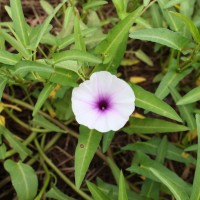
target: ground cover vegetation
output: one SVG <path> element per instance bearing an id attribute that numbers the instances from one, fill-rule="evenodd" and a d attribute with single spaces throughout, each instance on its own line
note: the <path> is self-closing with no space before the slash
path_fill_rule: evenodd
<path id="1" fill-rule="evenodd" d="M 200 35 L 199 31 L 200 21 L 200 0 L 114 0 L 110 1 L 96 0 L 40 0 L 36 1 L 20 0 L 0 0 L 0 161 L 0 199 L 38 200 L 43 199 L 71 200 L 75 199 L 96 200 L 200 200 L 200 111 L 199 107 L 200 93 L 200 72 L 199 68 L 200 60 Z"/>

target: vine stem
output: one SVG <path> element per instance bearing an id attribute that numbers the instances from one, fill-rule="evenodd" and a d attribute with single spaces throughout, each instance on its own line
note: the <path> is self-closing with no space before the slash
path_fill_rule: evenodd
<path id="1" fill-rule="evenodd" d="M 69 179 L 56 167 L 52 162 L 45 154 L 42 150 L 36 138 L 34 141 L 37 149 L 40 155 L 44 160 L 47 164 L 47 165 L 53 169 L 55 173 L 57 173 L 62 180 L 68 185 L 76 192 L 86 200 L 92 200 L 90 196 L 89 196 L 85 193 L 77 188 L 70 180 L 71 179 Z"/>

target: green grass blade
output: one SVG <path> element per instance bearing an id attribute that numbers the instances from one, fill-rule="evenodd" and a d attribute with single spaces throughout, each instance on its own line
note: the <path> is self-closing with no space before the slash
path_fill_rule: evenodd
<path id="1" fill-rule="evenodd" d="M 83 126 L 80 126 L 80 134 L 78 139 L 78 143 L 76 148 L 75 157 L 75 181 L 77 188 L 81 188 L 80 187 L 87 171 L 89 167 L 91 161 L 98 147 L 102 137 L 102 133 L 98 132 L 94 130 L 91 130 Z"/>
<path id="2" fill-rule="evenodd" d="M 182 120 L 175 111 L 175 110 L 166 103 L 161 100 L 156 96 L 153 94 L 134 84 L 131 84 L 131 86 L 134 92 L 135 92 L 136 100 L 136 106 L 144 109 L 155 113 L 168 118 L 173 119 L 177 121 L 182 122 Z"/>
<path id="3" fill-rule="evenodd" d="M 164 28 L 154 28 L 150 29 L 144 29 L 136 31 L 130 34 L 129 37 L 136 39 L 147 41 L 149 41 L 164 45 L 174 49 L 176 49 L 180 51 L 188 44 L 189 40 L 189 39 L 181 35 L 180 33 L 174 32 L 168 29 Z"/>
<path id="4" fill-rule="evenodd" d="M 29 41 L 27 29 L 27 24 L 24 17 L 21 2 L 21 0 L 11 0 L 10 3 L 12 16 L 14 27 L 14 29 L 17 35 L 20 39 L 20 40 L 23 44 L 23 45 L 27 46 L 29 43 Z"/>

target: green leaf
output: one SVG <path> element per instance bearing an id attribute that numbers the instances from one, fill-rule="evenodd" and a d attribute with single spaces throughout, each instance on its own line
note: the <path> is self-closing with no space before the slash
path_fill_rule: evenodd
<path id="1" fill-rule="evenodd" d="M 76 35 L 72 34 L 70 35 L 69 35 L 63 38 L 59 39 L 58 40 L 58 50 L 60 50 L 66 47 L 75 42 L 75 36 Z M 87 28 L 83 30 L 82 29 L 81 33 L 83 37 L 87 37 L 91 36 L 90 37 L 95 33 L 97 29 L 95 28 Z"/>
<path id="2" fill-rule="evenodd" d="M 191 189 L 187 183 L 186 183 L 179 177 L 173 172 L 168 169 L 164 166 L 156 161 L 154 161 L 148 158 L 149 157 L 141 153 L 137 155 L 139 155 L 139 161 L 140 165 L 139 167 L 132 165 L 129 169 L 128 167 L 128 171 L 139 173 L 141 175 L 148 176 L 146 177 L 153 178 L 154 176 L 154 180 L 158 181 L 164 184 L 172 193 L 177 200 L 189 200 L 189 198 L 188 194 L 190 193 L 190 189 Z"/>
<path id="3" fill-rule="evenodd" d="M 118 200 L 123 200 L 121 199 L 125 200 L 128 200 L 126 189 L 126 184 L 122 171 L 120 172 L 119 185 L 119 189 Z"/>
<path id="4" fill-rule="evenodd" d="M 97 57 L 90 53 L 79 50 L 66 50 L 68 51 L 64 51 L 59 53 L 55 53 L 52 55 L 55 63 L 57 63 L 68 60 L 73 60 L 89 62 L 91 63 L 98 64 L 102 62 L 100 58 Z"/>
<path id="5" fill-rule="evenodd" d="M 38 181 L 37 176 L 35 172 L 32 168 L 32 167 L 26 164 L 24 164 L 21 162 L 15 163 L 14 161 L 10 160 L 6 160 L 4 164 L 4 167 L 11 177 L 11 182 L 17 193 L 17 196 L 19 200 L 33 200 L 35 196 L 37 193 L 38 185 Z"/>
<path id="6" fill-rule="evenodd" d="M 156 156 L 158 151 L 158 147 L 161 142 L 161 139 L 159 138 L 153 138 L 146 142 L 138 142 L 130 144 L 127 145 L 122 148 L 122 150 L 136 151 L 140 151 L 151 155 Z M 183 150 L 177 147 L 173 144 L 168 142 L 167 149 L 166 159 L 172 160 L 178 162 L 185 163 L 187 166 L 190 162 L 191 163 L 195 165 L 196 164 L 196 160 L 189 154 L 185 154 Z"/>
<path id="7" fill-rule="evenodd" d="M 11 65 L 15 65 L 17 63 L 21 60 L 21 56 L 17 54 L 14 54 L 4 50 L 0 50 L 0 63 Z"/>
<path id="8" fill-rule="evenodd" d="M 1 76 L 0 77 L 0 102 L 3 94 L 3 92 L 7 83 L 8 79 Z"/>
<path id="9" fill-rule="evenodd" d="M 0 160 L 4 160 L 6 157 L 6 153 L 7 149 L 5 144 L 0 144 Z"/>
<path id="10" fill-rule="evenodd" d="M 96 70 L 94 71 L 105 70 L 109 70 L 111 67 L 116 69 L 118 66 L 118 62 L 120 65 L 121 60 L 123 57 L 127 42 L 128 34 L 129 30 L 134 22 L 137 18 L 141 14 L 143 7 L 139 7 L 137 10 L 131 13 L 125 18 L 121 21 L 110 31 L 109 31 L 108 35 L 101 43 L 97 45 L 95 49 L 95 53 L 100 54 L 102 55 L 104 60 L 102 65 L 98 65 Z M 116 53 L 118 54 L 116 57 Z M 120 59 L 120 61 L 117 60 Z M 113 63 L 117 62 L 116 63 L 116 64 Z"/>
<path id="11" fill-rule="evenodd" d="M 110 131 L 105 134 L 103 134 L 103 142 L 102 147 L 103 153 L 105 153 L 109 147 L 111 143 L 113 138 L 114 138 L 115 134 L 115 132 L 114 131 Z"/>
<path id="12" fill-rule="evenodd" d="M 192 69 L 187 69 L 189 70 L 186 70 L 180 73 L 175 72 L 177 71 L 172 70 L 168 71 L 166 75 L 162 78 L 162 80 L 159 85 L 155 93 L 156 96 L 161 99 L 164 99 L 170 92 L 169 88 L 174 88 L 180 81 L 181 80 L 186 76 L 191 73 Z"/>
<path id="13" fill-rule="evenodd" d="M 144 109 L 155 113 L 168 118 L 173 119 L 177 121 L 182 122 L 182 120 L 174 110 L 174 109 L 164 102 L 157 97 L 153 94 L 145 90 L 139 86 L 132 84 L 131 85 L 136 97 L 136 106 Z"/>
<path id="14" fill-rule="evenodd" d="M 34 37 L 34 40 L 31 41 L 30 48 L 34 50 L 36 49 L 40 42 L 42 38 L 46 32 L 48 28 L 51 21 L 60 8 L 65 4 L 67 0 L 63 0 L 62 3 L 58 4 L 58 5 L 54 10 L 54 12 L 49 15 L 45 20 L 44 22 L 40 27 L 37 33 L 37 37 Z"/>
<path id="15" fill-rule="evenodd" d="M 12 17 L 14 28 L 16 33 L 20 40 L 23 44 L 23 45 L 27 46 L 29 43 L 29 41 L 27 29 L 27 24 L 24 17 L 21 2 L 21 0 L 11 0 L 10 2 Z"/>
<path id="16" fill-rule="evenodd" d="M 127 14 L 126 9 L 127 11 L 128 1 L 129 0 L 112 0 L 113 3 L 117 11 L 117 13 L 120 19 L 124 19 L 125 18 Z"/>
<path id="17" fill-rule="evenodd" d="M 190 200 L 199 200 L 200 198 L 200 192 L 199 188 L 200 182 L 199 176 L 200 178 L 200 116 L 198 113 L 196 116 L 197 131 L 198 135 L 198 142 L 197 157 L 197 161 L 195 173 L 193 181 L 192 191 L 191 195 Z"/>
<path id="18" fill-rule="evenodd" d="M 94 184 L 88 181 L 87 180 L 87 185 L 94 199 L 95 200 L 112 200 L 107 196 Z"/>
<path id="19" fill-rule="evenodd" d="M 45 118 L 43 116 L 39 115 L 36 114 L 33 119 L 32 122 L 36 125 L 46 129 L 52 132 L 52 131 L 55 132 L 65 132 L 65 131 L 61 129 L 57 126 Z"/>
<path id="20" fill-rule="evenodd" d="M 54 73 L 54 69 L 52 68 L 48 65 L 35 62 L 29 61 L 22 61 L 18 63 L 13 70 L 14 75 L 21 74 L 19 75 L 26 74 L 27 72 L 31 73 L 29 72 L 39 72 L 50 73 Z"/>
<path id="21" fill-rule="evenodd" d="M 179 13 L 175 12 L 170 12 L 182 20 L 185 24 L 191 33 L 193 37 L 195 42 L 199 44 L 200 42 L 200 34 L 198 29 L 195 25 L 192 20 L 191 20 L 187 17 Z"/>
<path id="22" fill-rule="evenodd" d="M 182 34 L 172 31 L 166 28 L 154 28 L 150 29 L 144 29 L 136 31 L 130 34 L 129 37 L 136 39 L 147 41 L 149 41 L 164 45 L 174 49 L 176 49 L 180 51 L 188 44 L 189 40 L 189 39 L 183 36 L 182 35 Z"/>
<path id="23" fill-rule="evenodd" d="M 83 4 L 83 9 L 86 10 L 91 9 L 95 9 L 100 6 L 102 6 L 108 3 L 107 1 L 99 0 L 97 1 L 89 2 L 85 4 Z"/>
<path id="24" fill-rule="evenodd" d="M 54 9 L 52 5 L 48 2 L 45 0 L 40 0 L 40 4 L 44 11 L 49 15 L 52 13 L 53 13 Z"/>
<path id="25" fill-rule="evenodd" d="M 193 89 L 181 98 L 177 103 L 177 105 L 180 105 L 189 104 L 200 100 L 200 86 L 197 87 Z"/>
<path id="26" fill-rule="evenodd" d="M 9 130 L 4 127 L 1 126 L 0 129 L 1 132 L 6 139 L 9 143 L 12 148 L 17 152 L 19 153 L 21 159 L 23 160 L 28 156 L 32 154 L 31 150 L 29 149 L 23 144 L 15 137 L 14 138 L 14 134 L 9 131 Z M 7 158 L 7 155 L 6 156 Z"/>
<path id="27" fill-rule="evenodd" d="M 166 9 L 172 7 L 185 1 L 187 0 L 171 0 L 169 1 L 165 4 L 164 9 Z"/>
<path id="28" fill-rule="evenodd" d="M 135 134 L 133 133 L 140 134 L 147 134 L 160 133 L 179 132 L 189 130 L 188 127 L 170 122 L 164 121 L 164 120 L 149 118 L 142 119 L 136 118 L 130 118 L 130 125 L 122 129 L 124 131 L 129 134 Z"/>
<path id="29" fill-rule="evenodd" d="M 86 127 L 82 126 L 80 126 L 80 134 L 78 139 L 78 143 L 76 148 L 75 157 L 75 182 L 78 189 L 80 187 L 83 180 L 87 171 L 91 161 L 98 147 L 102 137 L 102 133 L 98 132 L 94 130 L 91 130 Z"/>
<path id="30" fill-rule="evenodd" d="M 48 83 L 47 83 L 42 90 L 39 95 L 36 103 L 34 107 L 32 115 L 35 116 L 36 114 L 40 109 L 46 100 L 53 89 L 55 88 L 56 84 Z"/>
<path id="31" fill-rule="evenodd" d="M 52 188 L 47 192 L 45 196 L 48 198 L 52 198 L 56 200 L 74 200 L 74 199 L 68 196 L 61 191 L 55 186 L 52 186 L 54 187 L 50 187 Z"/>
<path id="32" fill-rule="evenodd" d="M 182 118 L 182 120 L 183 118 L 185 122 L 186 120 L 187 126 L 191 129 L 189 130 L 194 130 L 196 127 L 195 119 L 193 111 L 195 108 L 195 104 L 193 103 L 194 104 L 183 105 L 179 105 L 177 106 L 180 112 L 180 114 Z M 176 103 L 182 98 L 175 88 L 171 89 L 170 87 L 170 91 L 172 95 L 172 96 Z"/>
<path id="33" fill-rule="evenodd" d="M 1 36 L 13 47 L 26 59 L 29 60 L 29 59 L 31 56 L 31 55 L 28 51 L 24 46 L 23 44 L 18 41 L 13 37 L 8 34 L 5 30 L 1 29 L 0 30 L 0 36 Z"/>

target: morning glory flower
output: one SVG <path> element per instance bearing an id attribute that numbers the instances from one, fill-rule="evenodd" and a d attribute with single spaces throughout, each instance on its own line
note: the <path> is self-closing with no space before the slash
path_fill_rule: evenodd
<path id="1" fill-rule="evenodd" d="M 126 123 L 133 112 L 135 108 L 135 96 L 133 91 L 129 85 L 123 80 L 118 78 L 105 70 L 100 72 L 96 72 L 91 75 L 90 79 L 85 81 L 79 85 L 79 87 L 74 88 L 72 92 L 72 109 L 75 115 L 75 117 L 78 123 L 86 126 L 91 129 L 95 129 L 100 132 L 107 132 L 111 130 L 116 131 L 123 127 Z"/>

